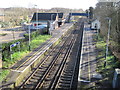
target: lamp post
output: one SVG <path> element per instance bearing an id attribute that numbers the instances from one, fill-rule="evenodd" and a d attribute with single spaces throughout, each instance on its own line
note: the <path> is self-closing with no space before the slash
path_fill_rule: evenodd
<path id="1" fill-rule="evenodd" d="M 89 18 L 89 9 L 88 11 L 88 20 Z"/>
<path id="2" fill-rule="evenodd" d="M 87 20 L 89 24 L 90 22 L 89 18 L 90 20 L 89 16 L 90 18 L 90 12 L 88 8 L 87 12 L 87 16 L 88 20 Z"/>
<path id="3" fill-rule="evenodd" d="M 30 32 L 31 34 L 30 29 L 30 23 L 28 29 L 29 27 L 29 51 L 31 50 L 30 41 L 31 41 Z"/>
<path id="4" fill-rule="evenodd" d="M 106 45 L 107 43 L 106 48 L 105 59 L 104 68 L 107 64 L 107 60 L 108 52 L 109 43 L 110 35 L 111 21 L 111 18 L 107 17 L 106 19 L 107 19 L 109 23 L 108 27 L 108 31 Z"/>
<path id="5" fill-rule="evenodd" d="M 72 10 L 70 10 L 70 14 L 71 12 L 70 16 L 71 22 L 72 20 Z"/>
<path id="6" fill-rule="evenodd" d="M 5 15 L 5 11 L 3 9 L 3 22 L 4 24 Z"/>
<path id="7" fill-rule="evenodd" d="M 33 5 L 36 7 L 36 26 L 38 26 L 38 14 L 37 5 Z"/>
<path id="8" fill-rule="evenodd" d="M 30 17 L 29 19 L 29 27 L 28 25 L 29 33 L 29 51 L 31 51 L 31 43 L 30 45 L 31 41 L 31 35 L 30 24 L 31 26 L 30 21 Z"/>
<path id="9" fill-rule="evenodd" d="M 51 18 L 50 27 L 49 31 L 50 29 L 50 35 L 52 35 L 53 25 L 52 26 L 53 22 L 53 18 L 54 14 L 51 14 Z"/>
<path id="10" fill-rule="evenodd" d="M 51 17 L 51 23 L 53 20 L 53 15 L 55 14 L 52 14 Z"/>

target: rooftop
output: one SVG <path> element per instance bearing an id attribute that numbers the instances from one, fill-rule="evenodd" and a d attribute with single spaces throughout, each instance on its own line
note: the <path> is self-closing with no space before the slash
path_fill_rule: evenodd
<path id="1" fill-rule="evenodd" d="M 63 13 L 34 13 L 33 17 L 33 16 L 31 21 L 36 21 L 36 18 L 37 18 L 37 21 L 45 20 L 46 22 L 47 20 L 51 20 L 52 19 L 52 20 L 55 20 L 57 15 L 58 14 L 58 18 L 63 18 Z M 38 17 L 38 18 L 37 18 Z"/>

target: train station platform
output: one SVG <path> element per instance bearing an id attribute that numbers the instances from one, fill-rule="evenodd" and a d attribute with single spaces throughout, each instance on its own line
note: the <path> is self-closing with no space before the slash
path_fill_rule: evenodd
<path id="1" fill-rule="evenodd" d="M 90 24 L 89 26 L 86 22 L 84 26 L 83 37 L 82 43 L 81 56 L 79 69 L 78 82 L 78 89 L 80 88 L 84 88 L 84 85 L 87 85 L 87 87 L 93 86 L 94 80 L 93 82 L 93 78 L 98 78 L 100 77 L 98 73 L 97 75 L 96 68 L 97 61 L 96 56 L 97 54 L 95 44 L 93 43 L 95 43 L 93 39 L 93 35 L 97 34 L 96 33 L 96 31 L 92 30 L 90 30 Z"/>
<path id="2" fill-rule="evenodd" d="M 30 73 L 31 71 L 40 61 L 40 60 L 45 54 L 49 49 L 56 45 L 56 43 L 60 42 L 59 41 L 73 25 L 72 23 L 67 23 L 61 26 L 61 27 L 56 29 L 52 31 L 52 37 L 40 46 L 32 51 L 31 53 L 21 60 L 16 63 L 12 68 L 11 66 L 11 71 L 6 80 L 8 82 L 3 83 L 3 86 L 8 87 L 14 87 L 18 85 L 19 85 L 19 83 L 23 80 L 26 75 L 28 75 L 29 71 Z"/>

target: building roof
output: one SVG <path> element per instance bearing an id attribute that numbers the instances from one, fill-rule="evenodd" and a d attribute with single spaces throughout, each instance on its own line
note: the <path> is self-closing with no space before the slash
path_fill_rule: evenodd
<path id="1" fill-rule="evenodd" d="M 38 18 L 38 21 L 44 20 L 47 21 L 47 20 L 51 20 L 52 17 L 52 20 L 55 20 L 57 15 L 58 14 L 58 18 L 63 18 L 63 13 L 35 13 L 34 14 L 31 21 L 36 21 L 36 17 L 38 16 L 37 20 Z"/>
<path id="2" fill-rule="evenodd" d="M 100 20 L 96 18 L 97 19 L 94 19 L 90 22 L 98 21 Z"/>

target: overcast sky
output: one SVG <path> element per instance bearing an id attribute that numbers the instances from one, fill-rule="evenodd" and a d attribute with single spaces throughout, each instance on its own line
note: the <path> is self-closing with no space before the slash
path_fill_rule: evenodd
<path id="1" fill-rule="evenodd" d="M 41 9 L 41 8 L 44 9 L 49 9 L 55 7 L 60 7 L 67 8 L 78 9 L 82 8 L 83 10 L 87 9 L 91 6 L 95 7 L 95 5 L 97 2 L 97 0 L 0 0 L 1 1 L 0 4 L 0 8 L 16 7 L 28 7 L 26 8 L 31 7 L 31 8 L 34 7 L 36 4 L 37 6 L 37 7 Z"/>

